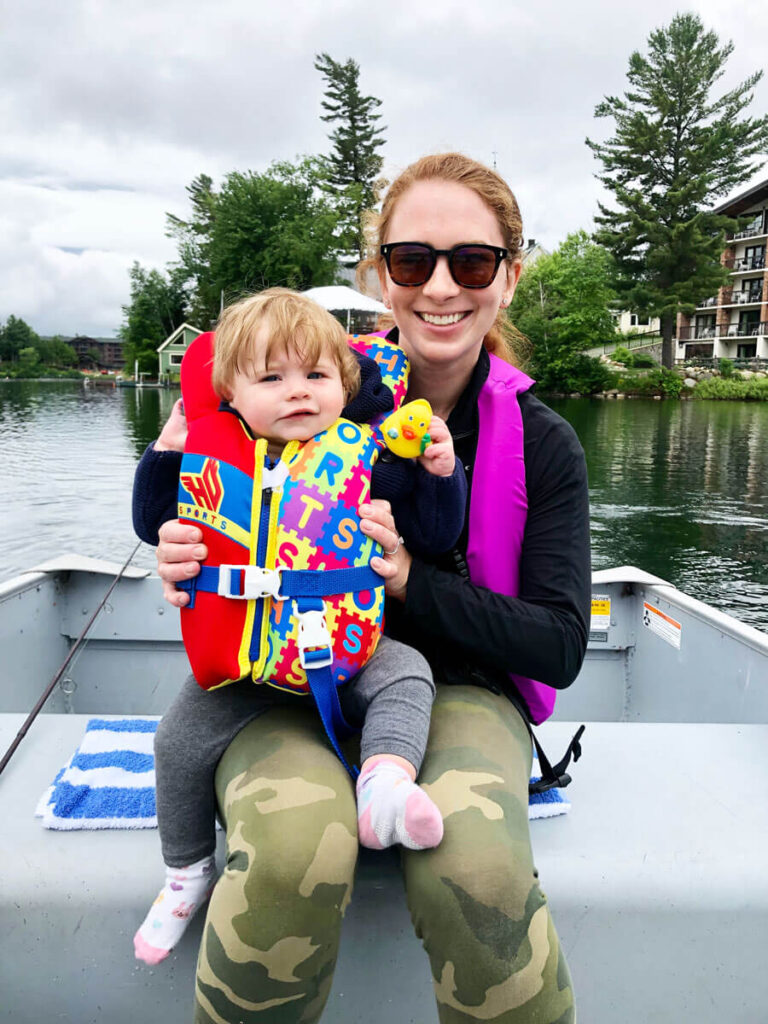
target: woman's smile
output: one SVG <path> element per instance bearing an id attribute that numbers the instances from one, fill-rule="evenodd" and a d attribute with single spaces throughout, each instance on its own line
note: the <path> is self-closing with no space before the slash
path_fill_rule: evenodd
<path id="1" fill-rule="evenodd" d="M 425 322 L 437 326 L 446 326 L 455 324 L 470 315 L 468 311 L 463 312 L 447 313 L 439 314 L 416 311 L 416 315 Z"/>

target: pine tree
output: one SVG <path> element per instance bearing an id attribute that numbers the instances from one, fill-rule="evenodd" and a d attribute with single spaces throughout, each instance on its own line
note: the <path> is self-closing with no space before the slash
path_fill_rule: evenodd
<path id="1" fill-rule="evenodd" d="M 677 14 L 668 26 L 650 33 L 646 57 L 635 50 L 630 57 L 627 76 L 630 87 L 621 98 L 609 95 L 596 107 L 594 116 L 614 118 L 614 136 L 603 143 L 585 140 L 604 168 L 598 179 L 613 193 L 618 210 L 600 204 L 595 238 L 612 252 L 618 269 L 617 287 L 626 308 L 661 317 L 664 367 L 673 366 L 673 334 L 677 312 L 691 313 L 702 298 L 714 293 L 727 277 L 720 263 L 725 231 L 733 227 L 735 221 L 710 213 L 713 203 L 753 176 L 768 148 L 768 118 L 741 118 L 763 73 L 758 71 L 718 98 L 710 97 L 734 48 L 731 42 L 721 45 L 716 33 L 706 30 L 695 14 Z"/>
<path id="2" fill-rule="evenodd" d="M 362 96 L 359 86 L 360 67 L 356 61 L 349 59 L 343 63 L 333 60 L 326 52 L 316 56 L 314 67 L 323 75 L 326 82 L 325 97 L 321 104 L 326 113 L 321 115 L 321 120 L 338 125 L 328 134 L 333 148 L 327 160 L 326 187 L 335 191 L 342 218 L 343 231 L 342 244 L 356 247 L 362 256 L 364 252 L 364 240 L 362 226 L 362 214 L 374 205 L 376 198 L 376 183 L 384 161 L 378 151 L 384 144 L 383 133 L 385 129 L 377 125 L 382 116 L 376 112 L 382 101 L 372 96 Z"/>

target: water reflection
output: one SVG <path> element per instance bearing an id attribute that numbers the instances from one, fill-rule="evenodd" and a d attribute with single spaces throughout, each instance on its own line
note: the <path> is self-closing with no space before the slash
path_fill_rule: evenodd
<path id="1" fill-rule="evenodd" d="M 137 455 L 140 457 L 148 444 L 157 437 L 160 425 L 169 417 L 174 402 L 180 395 L 179 389 L 135 388 L 122 388 L 121 393 L 126 420 L 132 441 L 135 443 Z"/>
<path id="2" fill-rule="evenodd" d="M 121 389 L 78 382 L 19 382 L 0 382 L 0 444 L 3 454 L 5 493 L 3 530 L 0 534 L 0 580 L 64 552 L 75 552 L 122 562 L 135 544 L 131 521 L 131 491 L 134 469 L 140 455 L 156 434 L 178 394 L 147 389 Z M 153 565 L 153 551 L 143 547 L 137 557 L 138 564 Z"/>
<path id="3" fill-rule="evenodd" d="M 755 625 L 768 630 L 768 447 L 768 403 L 686 403 L 643 401 L 600 402 L 581 399 L 550 403 L 575 427 L 587 453 L 591 492 L 594 567 L 634 564 Z M 135 463 L 169 414 L 178 392 L 152 389 L 115 389 L 72 382 L 23 382 L 0 382 L 0 443 L 3 456 L 5 492 L 3 529 L 0 533 L 0 580 L 66 550 L 121 561 L 134 545 L 129 504 Z M 153 565 L 153 551 L 143 547 L 138 564 Z"/>
<path id="4" fill-rule="evenodd" d="M 588 455 L 593 531 L 593 558 L 595 567 L 623 564 L 636 564 L 745 621 L 768 629 L 768 451 L 762 441 L 768 430 L 768 406 L 764 403 L 673 402 L 564 400 L 550 403 L 574 426 Z"/>

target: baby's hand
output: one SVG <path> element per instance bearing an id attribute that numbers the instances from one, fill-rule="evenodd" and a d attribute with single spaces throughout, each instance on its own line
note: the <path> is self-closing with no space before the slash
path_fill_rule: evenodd
<path id="1" fill-rule="evenodd" d="M 455 466 L 455 455 L 453 445 L 453 440 L 445 422 L 437 416 L 433 416 L 430 422 L 428 431 L 432 442 L 418 459 L 426 471 L 437 476 L 451 476 Z"/>
<path id="2" fill-rule="evenodd" d="M 183 410 L 182 400 L 178 399 L 174 404 L 169 418 L 163 428 L 159 437 L 155 442 L 154 447 L 156 451 L 174 450 L 183 452 L 187 435 L 187 422 Z"/>

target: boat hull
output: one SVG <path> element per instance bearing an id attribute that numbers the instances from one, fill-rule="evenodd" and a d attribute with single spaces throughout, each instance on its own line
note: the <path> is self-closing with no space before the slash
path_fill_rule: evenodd
<path id="1" fill-rule="evenodd" d="M 593 638 L 582 675 L 558 703 L 560 717 L 537 730 L 549 754 L 559 756 L 578 721 L 587 720 L 583 757 L 573 769 L 570 815 L 531 823 L 535 857 L 576 986 L 580 1019 L 595 1024 L 695 1021 L 699 1024 L 764 1021 L 768 992 L 761 960 L 768 945 L 768 803 L 764 798 L 768 764 L 768 639 L 633 569 L 596 576 L 594 588 L 607 638 Z M 0 989 L 6 1018 L 20 1022 L 53 1019 L 133 1024 L 138 1016 L 173 1024 L 190 1021 L 195 959 L 202 919 L 194 921 L 177 950 L 160 968 L 135 964 L 131 940 L 162 875 L 157 832 L 51 832 L 32 817 L 37 799 L 76 747 L 90 715 L 161 714 L 187 668 L 175 613 L 163 603 L 158 579 L 140 573 L 121 582 L 92 631 L 90 640 L 0 778 L 4 825 L 0 838 L 3 871 L 0 948 Z M 339 1024 L 436 1020 L 427 960 L 410 928 L 395 853 L 363 851 L 326 1018 Z M 0 645 L 4 652 L 0 748 L 4 749 L 110 583 L 107 571 L 81 564 L 33 572 L 0 588 Z M 665 638 L 643 623 L 649 602 L 681 628 Z"/>

